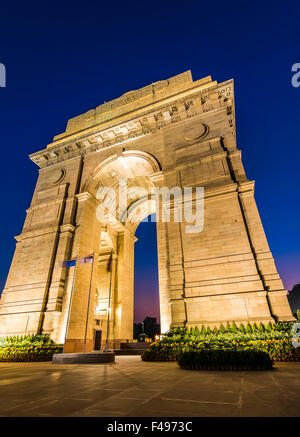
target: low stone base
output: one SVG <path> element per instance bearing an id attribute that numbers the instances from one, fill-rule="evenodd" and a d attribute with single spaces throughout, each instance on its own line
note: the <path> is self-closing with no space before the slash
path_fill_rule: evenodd
<path id="1" fill-rule="evenodd" d="M 65 341 L 64 348 L 64 352 L 67 353 L 81 353 L 84 349 L 86 354 L 87 353 L 93 352 L 94 346 L 94 342 L 92 339 L 88 339 L 87 338 L 85 348 L 84 345 L 84 340 L 83 338 L 81 339 L 68 339 Z"/>
<path id="2" fill-rule="evenodd" d="M 71 353 L 53 354 L 52 364 L 90 364 L 107 363 L 111 363 L 115 362 L 115 352 L 93 352 L 91 353 Z"/>

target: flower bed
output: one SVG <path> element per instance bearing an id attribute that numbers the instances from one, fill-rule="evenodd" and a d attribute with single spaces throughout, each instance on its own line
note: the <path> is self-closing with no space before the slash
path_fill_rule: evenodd
<path id="1" fill-rule="evenodd" d="M 300 361 L 300 350 L 293 347 L 290 339 L 281 339 L 277 340 L 273 340 L 252 340 L 247 342 L 235 340 L 230 342 L 222 341 L 210 341 L 188 342 L 186 343 L 182 342 L 167 344 L 161 342 L 157 342 L 153 344 L 143 353 L 142 358 L 145 361 L 177 361 L 179 356 L 182 352 L 189 351 L 212 350 L 250 350 L 261 351 L 267 353 L 273 361 Z"/>
<path id="2" fill-rule="evenodd" d="M 0 337 L 0 348 L 7 347 L 21 347 L 38 346 L 55 345 L 55 343 L 51 340 L 49 335 L 25 335 L 23 336 L 14 336 Z"/>
<path id="3" fill-rule="evenodd" d="M 218 350 L 206 350 L 182 352 L 179 354 L 178 361 L 179 366 L 184 369 L 199 370 L 267 370 L 272 369 L 273 363 L 268 353 L 260 351 L 250 350 L 230 350 L 220 349 Z"/>
<path id="4" fill-rule="evenodd" d="M 290 338 L 284 338 L 286 339 L 261 340 L 253 341 L 249 341 L 247 344 L 248 348 L 253 347 L 253 349 L 260 350 L 265 352 L 269 354 L 270 358 L 275 361 L 300 361 L 300 349 L 293 346 Z"/>
<path id="5" fill-rule="evenodd" d="M 47 345 L 45 346 L 38 346 L 16 347 L 11 346 L 9 347 L 0 347 L 0 362 L 28 362 L 51 361 L 54 354 L 63 352 L 63 346 L 59 345 Z"/>
<path id="6" fill-rule="evenodd" d="M 51 340 L 49 335 L 25 335 L 23 336 L 0 337 L 0 362 L 26 362 L 47 361 L 51 361 L 53 354 L 63 352 L 63 345 L 57 345 Z"/>
<path id="7" fill-rule="evenodd" d="M 181 353 L 205 350 L 247 350 L 260 351 L 268 354 L 271 360 L 278 361 L 300 361 L 300 348 L 295 348 L 292 344 L 292 338 L 294 334 L 291 330 L 294 322 L 281 322 L 275 325 L 250 325 L 237 327 L 234 323 L 231 326 L 227 325 L 226 328 L 222 326 L 218 329 L 202 328 L 201 330 L 197 328 L 188 329 L 186 328 L 176 328 L 171 330 L 162 340 L 152 344 L 142 355 L 143 361 L 177 361 Z"/>

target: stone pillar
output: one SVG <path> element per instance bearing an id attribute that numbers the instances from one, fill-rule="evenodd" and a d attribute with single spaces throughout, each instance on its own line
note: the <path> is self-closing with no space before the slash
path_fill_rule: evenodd
<path id="1" fill-rule="evenodd" d="M 36 196 L 28 210 L 22 233 L 16 238 L 17 244 L 13 260 L 4 290 L 2 294 L 0 305 L 0 335 L 18 335 L 44 333 L 51 333 L 53 312 L 46 314 L 48 309 L 54 311 L 56 298 L 50 294 L 50 289 L 55 263 L 66 198 L 68 193 L 68 184 L 64 184 L 45 190 L 36 190 Z"/>
<path id="2" fill-rule="evenodd" d="M 68 305 L 65 305 L 64 312 L 62 312 L 62 308 L 63 298 L 69 304 L 70 294 L 66 294 L 67 289 L 66 285 L 70 275 L 72 276 L 72 269 L 63 268 L 63 261 L 70 259 L 71 255 L 73 239 L 75 231 L 75 227 L 70 224 L 60 226 L 60 233 L 56 256 L 56 260 L 49 292 L 49 297 L 44 320 L 44 328 L 47 332 L 49 316 L 52 318 L 51 337 L 56 343 L 63 343 L 66 325 L 67 313 L 66 308 Z"/>
<path id="3" fill-rule="evenodd" d="M 118 233 L 118 257 L 116 278 L 115 303 L 114 311 L 115 317 L 114 336 L 116 343 L 117 348 L 119 342 L 133 341 L 133 316 L 134 294 L 134 244 L 137 239 L 130 231 L 125 230 Z"/>
<path id="4" fill-rule="evenodd" d="M 77 267 L 70 312 L 69 325 L 67 329 L 67 338 L 65 344 L 65 352 L 83 352 L 89 296 L 89 287 L 91 281 L 91 288 L 89 308 L 87 340 L 86 345 L 86 352 L 90 351 L 94 348 L 93 333 L 94 307 L 95 293 L 95 282 L 99 252 L 101 233 L 101 226 L 97 219 L 96 214 L 97 201 L 93 196 L 86 192 L 77 195 L 78 205 L 76 223 L 76 230 L 72 253 L 72 257 L 78 256 L 80 258 L 88 255 L 94 253 L 94 264 L 93 273 L 91 277 L 92 268 L 92 264 L 82 264 L 78 263 Z"/>
<path id="5" fill-rule="evenodd" d="M 164 333 L 168 331 L 170 327 L 172 322 L 171 307 L 170 284 L 170 277 L 169 270 L 170 266 L 169 253 L 169 249 L 168 234 L 167 223 L 157 222 L 157 240 L 158 262 L 159 288 L 160 312 L 160 318 L 161 332 Z"/>
<path id="6" fill-rule="evenodd" d="M 250 243 L 256 263 L 259 274 L 262 280 L 272 315 L 278 320 L 294 320 L 287 298 L 287 292 L 284 288 L 282 281 L 277 271 L 273 257 L 270 251 L 254 197 L 254 181 L 243 183 L 239 185 L 239 196 L 246 226 L 249 237 Z"/>
<path id="7" fill-rule="evenodd" d="M 116 314 L 115 313 L 115 294 L 116 264 L 118 257 L 115 253 L 113 255 L 111 271 L 108 270 L 108 265 L 111 254 L 111 249 L 108 249 L 105 253 L 101 252 L 99 259 L 98 270 L 98 286 L 97 284 L 98 292 L 98 312 L 100 316 L 102 336 L 101 339 L 101 349 L 104 349 L 106 344 L 108 313 L 109 315 L 109 324 L 108 347 L 110 349 L 115 347 L 114 340 L 114 327 Z M 109 301 L 109 295 L 110 281 L 111 283 L 111 291 L 110 304 Z"/>
<path id="8" fill-rule="evenodd" d="M 180 326 L 185 326 L 187 320 L 187 316 L 185 300 L 185 282 L 184 259 L 183 245 L 181 231 L 181 223 L 171 222 L 166 224 L 168 235 L 169 257 L 170 297 L 172 323 L 171 327 Z"/>

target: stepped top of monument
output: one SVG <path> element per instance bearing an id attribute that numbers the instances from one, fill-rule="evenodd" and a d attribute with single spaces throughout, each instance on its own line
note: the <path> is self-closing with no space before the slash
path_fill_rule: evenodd
<path id="1" fill-rule="evenodd" d="M 210 75 L 194 82 L 190 70 L 185 72 L 170 78 L 153 83 L 137 90 L 130 91 L 117 98 L 88 111 L 85 113 L 69 119 L 65 132 L 54 137 L 54 142 L 63 139 L 68 136 L 75 134 L 100 124 L 109 122 L 115 119 L 122 121 L 140 110 L 160 101 L 164 101 L 177 95 L 196 87 L 202 86 L 207 84 L 209 86 L 218 84 L 213 82 Z"/>
<path id="2" fill-rule="evenodd" d="M 228 128 L 235 137 L 234 97 L 233 80 L 231 79 L 221 83 L 212 80 L 210 75 L 194 82 L 190 70 L 176 76 L 150 84 L 140 89 L 128 92 L 117 98 L 101 105 L 69 120 L 65 132 L 54 137 L 53 141 L 44 148 L 30 155 L 30 159 L 40 167 L 44 167 L 74 157 L 122 144 L 139 137 L 157 132 L 163 127 L 167 129 L 171 125 L 195 116 L 215 111 L 225 111 L 225 115 L 228 119 Z"/>

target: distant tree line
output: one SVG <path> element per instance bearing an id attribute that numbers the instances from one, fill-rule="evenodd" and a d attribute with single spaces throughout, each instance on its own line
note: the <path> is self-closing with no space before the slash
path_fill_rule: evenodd
<path id="1" fill-rule="evenodd" d="M 140 334 L 146 334 L 147 337 L 153 339 L 156 335 L 160 334 L 160 324 L 157 323 L 157 319 L 152 317 L 146 317 L 143 322 L 137 324 L 136 322 L 134 325 L 134 339 L 139 339 Z"/>
<path id="2" fill-rule="evenodd" d="M 288 299 L 293 315 L 296 316 L 298 310 L 299 312 L 300 310 L 300 284 L 296 284 L 292 289 L 292 290 L 288 292 Z"/>

